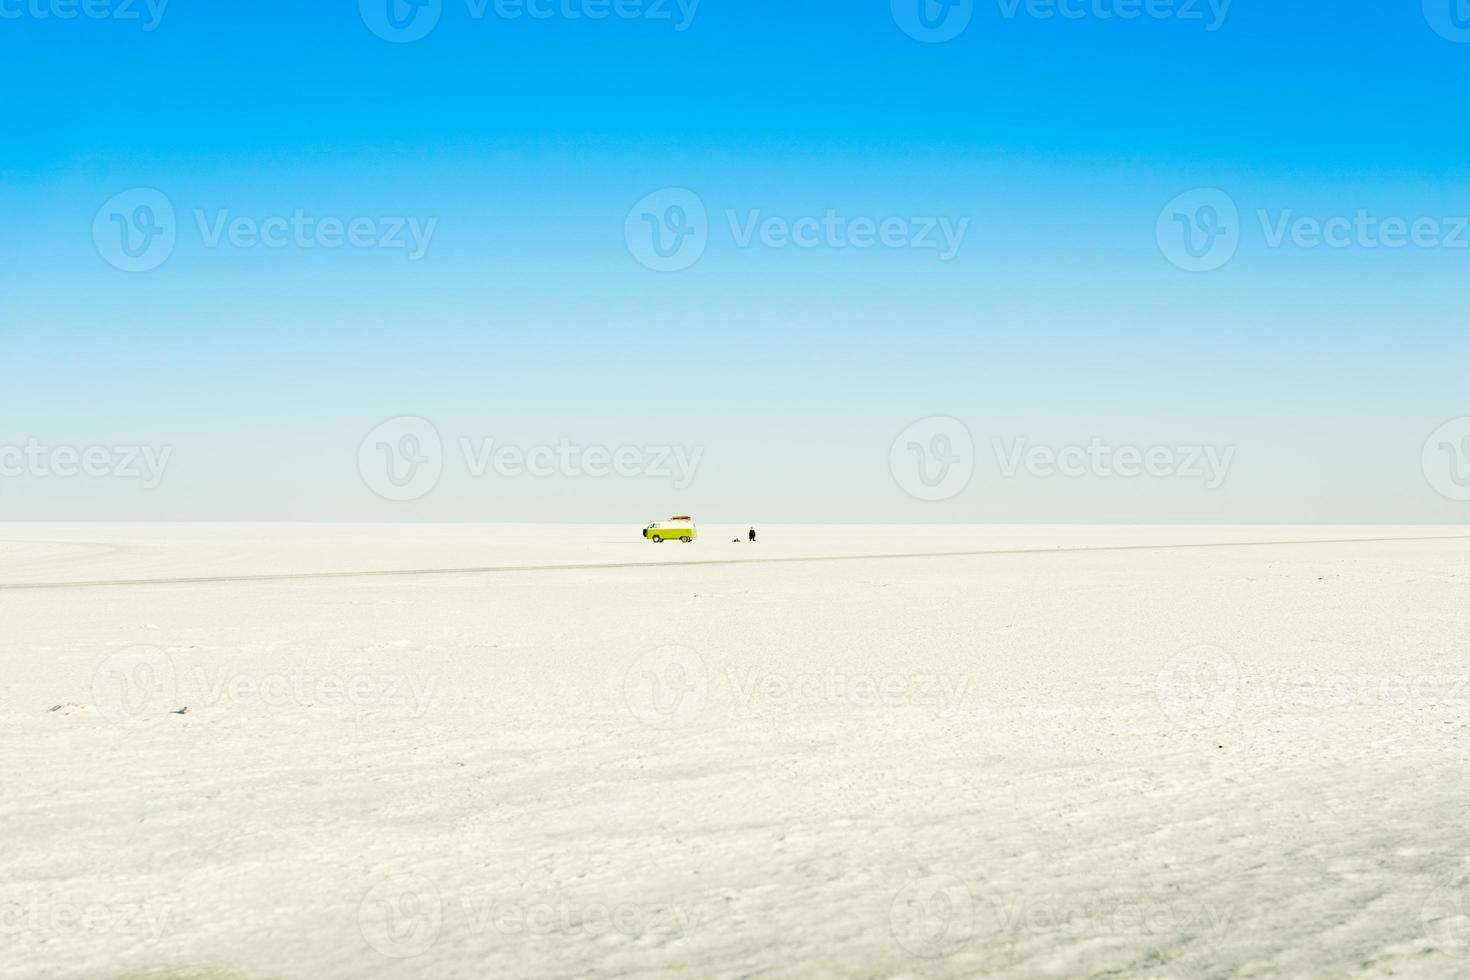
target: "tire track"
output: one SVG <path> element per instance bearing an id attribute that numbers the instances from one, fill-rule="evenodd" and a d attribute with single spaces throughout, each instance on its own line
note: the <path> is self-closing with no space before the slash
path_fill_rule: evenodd
<path id="1" fill-rule="evenodd" d="M 892 560 L 926 560 L 1048 554 L 1100 554 L 1124 552 L 1362 544 L 1441 541 L 1458 542 L 1470 540 L 1470 534 L 1397 537 L 1219 542 L 1192 542 L 1176 544 L 1118 545 L 980 550 L 969 551 L 785 557 L 749 559 L 697 559 L 685 561 L 658 561 L 576 564 L 516 565 L 469 567 L 291 573 L 23 583 L 0 583 L 0 591 L 19 591 L 276 582 L 380 578 L 639 569 Z"/>

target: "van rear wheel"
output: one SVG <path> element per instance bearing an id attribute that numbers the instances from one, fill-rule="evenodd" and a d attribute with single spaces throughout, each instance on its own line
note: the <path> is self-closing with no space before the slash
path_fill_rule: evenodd
<path id="1" fill-rule="evenodd" d="M 687 536 L 682 536 L 680 540 L 684 543 L 692 543 L 692 536 Z"/>

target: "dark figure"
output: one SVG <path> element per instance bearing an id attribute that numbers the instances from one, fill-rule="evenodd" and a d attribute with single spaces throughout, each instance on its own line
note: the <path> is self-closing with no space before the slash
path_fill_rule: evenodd
<path id="1" fill-rule="evenodd" d="M 756 531 L 752 526 L 749 531 L 748 539 L 750 543 L 755 543 L 756 539 Z"/>

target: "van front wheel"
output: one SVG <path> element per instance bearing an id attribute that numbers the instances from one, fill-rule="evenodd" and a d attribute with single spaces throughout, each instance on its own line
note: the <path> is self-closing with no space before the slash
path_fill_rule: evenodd
<path id="1" fill-rule="evenodd" d="M 663 537 L 657 535 L 652 536 L 652 541 L 656 543 L 663 543 Z"/>

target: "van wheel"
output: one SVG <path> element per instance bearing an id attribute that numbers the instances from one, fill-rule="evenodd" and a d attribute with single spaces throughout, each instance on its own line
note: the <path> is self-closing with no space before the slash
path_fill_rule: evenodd
<path id="1" fill-rule="evenodd" d="M 653 542 L 658 543 L 663 543 L 663 538 L 657 534 L 652 537 Z"/>
<path id="2" fill-rule="evenodd" d="M 684 543 L 691 543 L 692 539 L 690 536 L 683 536 L 680 540 Z"/>

